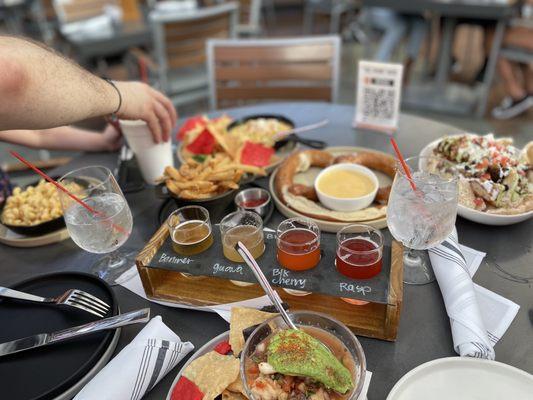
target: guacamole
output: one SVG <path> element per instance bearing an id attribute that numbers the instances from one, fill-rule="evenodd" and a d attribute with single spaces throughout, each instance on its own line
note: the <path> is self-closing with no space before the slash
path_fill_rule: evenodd
<path id="1" fill-rule="evenodd" d="M 279 373 L 294 376 L 305 376 L 323 384 L 327 388 L 342 394 L 349 392 L 354 386 L 352 379 L 351 373 L 335 356 L 324 344 L 312 336 L 301 330 L 286 329 L 279 332 L 272 337 L 267 348 L 268 363 Z"/>

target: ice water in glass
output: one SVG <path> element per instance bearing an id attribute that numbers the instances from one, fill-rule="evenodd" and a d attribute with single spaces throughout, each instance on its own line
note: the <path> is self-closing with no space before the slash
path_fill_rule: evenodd
<path id="1" fill-rule="evenodd" d="M 131 211 L 117 182 L 109 169 L 101 166 L 89 166 L 70 172 L 62 177 L 59 182 L 65 184 L 71 182 L 77 183 L 82 189 L 73 194 L 79 198 L 85 206 L 76 201 L 66 194 L 60 191 L 60 198 L 66 225 L 72 239 L 79 247 L 91 253 L 108 254 L 91 267 L 91 272 L 99 276 L 110 284 L 116 284 L 116 280 L 128 269 L 133 266 L 135 253 L 118 250 L 127 240 L 131 233 L 133 223 Z"/>
<path id="2" fill-rule="evenodd" d="M 387 220 L 388 227 L 393 237 L 410 250 L 404 254 L 404 282 L 410 284 L 422 284 L 434 281 L 434 276 L 427 255 L 419 252 L 432 247 L 442 242 L 453 230 L 456 220 L 458 196 L 456 176 L 448 174 L 427 171 L 423 166 L 441 164 L 445 160 L 436 160 L 432 157 L 415 157 L 405 160 L 411 172 L 411 179 L 407 177 L 402 167 L 398 166 L 388 203 Z M 417 189 L 413 191 L 412 182 Z"/>
<path id="3" fill-rule="evenodd" d="M 87 251 L 93 253 L 109 253 L 119 248 L 128 238 L 123 231 L 130 232 L 132 228 L 132 217 L 131 212 L 124 198 L 120 194 L 112 193 L 104 193 L 84 199 L 84 203 L 100 213 L 95 215 L 78 203 L 72 203 L 65 213 L 65 219 L 71 238 L 78 246 Z M 116 225 L 125 230 L 117 230 Z"/>

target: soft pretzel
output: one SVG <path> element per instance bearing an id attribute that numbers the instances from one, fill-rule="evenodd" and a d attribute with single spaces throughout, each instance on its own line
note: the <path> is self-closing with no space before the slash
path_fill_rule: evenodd
<path id="1" fill-rule="evenodd" d="M 381 172 L 394 179 L 395 172 L 395 162 L 393 157 L 375 152 L 361 152 L 343 155 L 335 157 L 327 151 L 315 150 L 307 150 L 293 153 L 281 164 L 276 174 L 274 185 L 277 192 L 284 204 L 305 215 L 326 220 L 339 221 L 360 221 L 374 219 L 384 216 L 387 208 L 381 206 L 387 203 L 391 188 L 390 186 L 379 188 L 375 200 L 379 204 L 360 211 L 344 213 L 328 210 L 318 203 L 318 198 L 314 187 L 301 184 L 297 184 L 292 181 L 297 173 L 306 171 L 312 166 L 323 168 L 338 163 L 356 163 Z"/>

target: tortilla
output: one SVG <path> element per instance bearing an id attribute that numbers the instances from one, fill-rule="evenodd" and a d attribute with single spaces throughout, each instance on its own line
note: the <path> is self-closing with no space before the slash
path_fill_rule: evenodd
<path id="1" fill-rule="evenodd" d="M 204 395 L 203 400 L 213 400 L 218 396 L 233 382 L 238 378 L 240 366 L 239 360 L 231 355 L 227 356 L 211 351 L 193 361 L 183 372 L 183 376 L 195 383 Z"/>
<path id="2" fill-rule="evenodd" d="M 317 203 L 310 200 L 302 196 L 293 195 L 287 188 L 283 188 L 283 196 L 288 206 L 296 211 L 312 218 L 329 221 L 352 222 L 368 221 L 384 217 L 386 216 L 387 206 L 371 206 L 361 210 L 350 212 L 343 212 L 330 210 Z"/>
<path id="3" fill-rule="evenodd" d="M 241 393 L 233 392 L 226 390 L 222 393 L 222 400 L 245 400 L 248 398 L 245 396 Z"/>
<path id="4" fill-rule="evenodd" d="M 237 357 L 242 350 L 245 342 L 242 331 L 251 326 L 259 324 L 278 314 L 263 312 L 255 309 L 239 307 L 233 307 L 231 311 L 230 328 L 230 335 L 229 342 L 232 348 L 233 354 Z"/>
<path id="5" fill-rule="evenodd" d="M 242 379 L 240 373 L 238 377 L 233 383 L 232 383 L 228 386 L 227 390 L 231 392 L 243 394 L 242 395 L 247 398 Z"/>

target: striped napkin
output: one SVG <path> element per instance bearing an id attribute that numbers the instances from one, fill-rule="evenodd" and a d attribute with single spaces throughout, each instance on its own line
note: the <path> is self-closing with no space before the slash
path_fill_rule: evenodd
<path id="1" fill-rule="evenodd" d="M 92 379 L 76 396 L 73 400 L 139 400 L 149 391 L 195 347 L 189 342 L 182 342 L 178 336 L 163 323 L 160 316 L 156 316 L 143 328 L 139 334 Z"/>
<path id="2" fill-rule="evenodd" d="M 473 283 L 472 277 L 483 260 L 485 254 L 458 244 L 457 232 L 455 228 L 448 238 L 437 246 L 428 250 L 435 275 L 441 290 L 447 312 L 450 319 L 454 348 L 457 353 L 462 356 L 482 358 L 491 360 L 495 359 L 495 352 L 493 347 L 507 330 L 517 313 L 519 308 L 517 304 Z"/>

